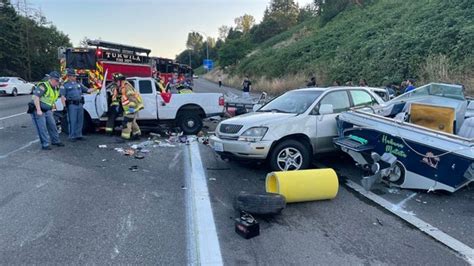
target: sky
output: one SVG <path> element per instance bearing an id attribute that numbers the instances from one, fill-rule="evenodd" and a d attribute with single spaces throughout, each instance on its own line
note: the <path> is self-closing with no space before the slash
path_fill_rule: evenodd
<path id="1" fill-rule="evenodd" d="M 254 16 L 257 22 L 261 21 L 264 11 L 270 0 L 135 0 L 11 0 L 14 5 L 17 1 L 26 2 L 29 7 L 40 10 L 48 20 L 52 22 L 57 28 L 69 36 L 74 46 L 78 46 L 79 42 L 85 37 L 92 39 L 101 38 L 102 40 L 152 49 L 151 55 L 170 58 L 174 59 L 177 54 L 184 50 L 187 36 L 190 31 L 199 31 L 202 35 L 217 38 L 218 34 L 218 28 L 223 25 L 234 26 L 234 18 L 247 14 Z M 313 0 L 296 0 L 301 7 Z"/>

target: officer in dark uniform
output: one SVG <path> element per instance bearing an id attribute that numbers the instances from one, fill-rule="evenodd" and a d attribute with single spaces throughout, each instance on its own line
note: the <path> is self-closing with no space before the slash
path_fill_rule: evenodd
<path id="1" fill-rule="evenodd" d="M 84 102 L 83 93 L 89 93 L 93 91 L 93 89 L 87 89 L 83 84 L 76 82 L 76 72 L 72 69 L 67 69 L 67 80 L 64 84 L 60 91 L 61 97 L 63 103 L 66 107 L 68 120 L 69 130 L 69 137 L 70 141 L 84 140 L 82 133 L 84 114 L 83 106 Z"/>

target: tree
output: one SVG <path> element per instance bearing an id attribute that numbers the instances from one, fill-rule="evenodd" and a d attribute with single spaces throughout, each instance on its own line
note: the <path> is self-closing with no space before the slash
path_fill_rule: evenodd
<path id="1" fill-rule="evenodd" d="M 186 43 L 186 47 L 195 51 L 199 50 L 202 47 L 203 43 L 203 36 L 197 32 L 191 32 L 188 34 L 188 38 Z"/>
<path id="2" fill-rule="evenodd" d="M 242 16 L 234 19 L 234 21 L 236 25 L 235 29 L 242 31 L 246 35 L 255 24 L 255 19 L 253 16 L 246 14 L 245 14 Z"/>
<path id="3" fill-rule="evenodd" d="M 248 38 L 242 38 L 240 39 L 229 40 L 225 42 L 225 43 L 219 51 L 219 59 L 220 65 L 224 67 L 235 64 L 241 59 L 245 57 L 251 50 L 252 46 Z"/>
<path id="4" fill-rule="evenodd" d="M 222 26 L 218 28 L 218 32 L 219 36 L 218 38 L 225 41 L 229 32 L 230 28 L 229 26 L 223 25 Z"/>

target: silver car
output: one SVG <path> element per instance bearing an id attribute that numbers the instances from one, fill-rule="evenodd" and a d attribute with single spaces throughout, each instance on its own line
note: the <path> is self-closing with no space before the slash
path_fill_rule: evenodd
<path id="1" fill-rule="evenodd" d="M 336 118 L 339 113 L 355 107 L 364 107 L 382 104 L 383 100 L 379 96 L 372 92 L 373 88 L 361 87 L 333 87 L 329 88 L 311 88 L 292 90 L 274 99 L 255 112 L 239 116 L 223 121 L 217 126 L 215 136 L 211 136 L 210 143 L 214 150 L 223 157 L 256 160 L 268 160 L 272 169 L 278 171 L 295 170 L 309 168 L 313 154 L 329 152 L 336 149 L 332 141 L 337 135 Z"/>

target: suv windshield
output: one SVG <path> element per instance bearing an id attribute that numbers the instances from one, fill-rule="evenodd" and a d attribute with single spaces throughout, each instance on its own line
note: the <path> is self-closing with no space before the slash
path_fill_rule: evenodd
<path id="1" fill-rule="evenodd" d="M 278 97 L 261 108 L 257 112 L 271 112 L 271 111 L 287 113 L 302 113 L 306 111 L 322 93 L 322 91 L 290 91 Z"/>

